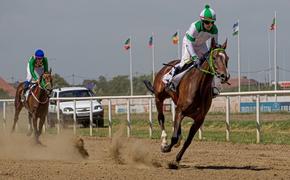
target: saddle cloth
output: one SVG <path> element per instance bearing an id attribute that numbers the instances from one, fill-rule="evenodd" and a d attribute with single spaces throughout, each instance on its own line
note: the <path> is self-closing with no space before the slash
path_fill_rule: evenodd
<path id="1" fill-rule="evenodd" d="M 196 66 L 196 64 L 194 63 L 185 70 L 178 74 L 173 77 L 172 76 L 172 69 L 167 73 L 163 76 L 163 81 L 165 84 L 169 83 L 170 79 L 172 79 L 171 82 L 174 86 L 175 87 L 177 87 L 179 84 L 181 80 L 185 73 L 191 69 L 192 68 Z M 176 67 L 171 67 L 174 68 Z"/>
<path id="2" fill-rule="evenodd" d="M 31 93 L 32 89 L 37 85 L 35 83 L 31 83 L 29 86 L 28 90 L 26 91 L 24 95 L 25 96 L 25 100 L 26 102 L 28 98 Z"/>

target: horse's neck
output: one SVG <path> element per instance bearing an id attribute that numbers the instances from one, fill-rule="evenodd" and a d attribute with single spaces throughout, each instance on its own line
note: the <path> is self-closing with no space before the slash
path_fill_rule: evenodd
<path id="1" fill-rule="evenodd" d="M 200 88 L 204 88 L 208 87 L 209 84 L 210 86 L 213 80 L 213 75 L 211 75 L 211 74 L 200 71 L 202 73 Z M 208 63 L 207 61 L 201 66 L 201 70 L 202 69 L 209 71 L 210 71 L 210 68 Z"/>
<path id="2" fill-rule="evenodd" d="M 40 89 L 40 94 L 39 92 L 40 96 L 39 99 L 41 100 L 45 100 L 48 96 L 45 90 L 41 88 Z"/>
<path id="3" fill-rule="evenodd" d="M 36 85 L 32 90 L 34 94 L 39 100 L 46 99 L 47 98 L 47 94 L 46 94 L 45 90 L 44 90 L 38 85 Z"/>

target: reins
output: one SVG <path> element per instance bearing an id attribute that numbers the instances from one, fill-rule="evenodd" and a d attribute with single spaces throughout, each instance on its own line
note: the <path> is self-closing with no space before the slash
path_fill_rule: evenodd
<path id="1" fill-rule="evenodd" d="M 48 96 L 47 96 L 45 101 L 40 101 L 36 96 L 32 90 L 31 93 L 33 97 L 38 103 L 42 104 L 46 104 L 47 103 L 49 99 Z M 41 89 L 44 89 L 39 85 L 37 86 Z"/>
<path id="2" fill-rule="evenodd" d="M 45 101 L 40 101 L 36 96 L 32 90 L 31 93 L 33 97 L 38 103 L 42 104 L 46 104 L 49 100 L 49 94 L 46 98 Z M 41 83 L 39 83 L 38 86 L 41 90 L 44 90 L 46 94 L 47 94 L 51 93 L 45 88 L 49 85 L 48 84 L 47 82 L 43 88 L 41 85 Z"/>
<path id="3" fill-rule="evenodd" d="M 214 52 L 219 50 L 220 51 L 224 51 L 222 52 L 226 51 L 222 48 L 218 48 L 214 49 L 210 51 L 210 55 L 207 61 L 208 61 L 209 66 L 209 70 L 204 69 L 200 68 L 198 69 L 201 71 L 207 74 L 209 74 L 213 76 L 217 76 L 217 75 L 214 64 L 213 53 Z"/>

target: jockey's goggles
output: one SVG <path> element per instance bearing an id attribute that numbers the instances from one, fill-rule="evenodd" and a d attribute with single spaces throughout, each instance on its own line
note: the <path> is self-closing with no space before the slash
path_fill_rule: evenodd
<path id="1" fill-rule="evenodd" d="M 203 20 L 202 22 L 207 25 L 212 24 L 214 24 L 214 22 L 212 21 Z"/>
<path id="2" fill-rule="evenodd" d="M 44 58 L 42 57 L 34 57 L 38 60 L 42 60 Z"/>

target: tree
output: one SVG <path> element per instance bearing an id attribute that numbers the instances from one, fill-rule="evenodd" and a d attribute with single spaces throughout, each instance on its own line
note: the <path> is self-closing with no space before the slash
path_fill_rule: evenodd
<path id="1" fill-rule="evenodd" d="M 2 89 L 0 87 L 0 98 L 9 98 L 10 97 L 8 93 Z"/>
<path id="2" fill-rule="evenodd" d="M 108 84 L 108 89 L 107 87 L 106 95 L 130 95 L 130 83 L 127 75 L 121 75 L 123 76 L 119 76 L 113 77 L 113 78 Z"/>
<path id="3" fill-rule="evenodd" d="M 62 77 L 58 74 L 57 73 L 53 75 L 53 82 L 54 88 L 57 88 L 69 86 L 69 83 Z"/>

